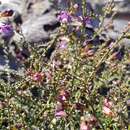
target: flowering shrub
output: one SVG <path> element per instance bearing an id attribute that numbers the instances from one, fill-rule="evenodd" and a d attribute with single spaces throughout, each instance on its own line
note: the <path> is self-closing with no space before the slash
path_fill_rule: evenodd
<path id="1" fill-rule="evenodd" d="M 129 91 L 129 60 L 130 56 L 128 52 L 128 48 L 122 44 L 122 40 L 125 38 L 130 27 L 128 24 L 120 36 L 116 39 L 107 38 L 107 36 L 101 37 L 105 29 L 109 29 L 110 25 L 109 23 L 105 25 L 103 23 L 105 17 L 113 12 L 113 2 L 108 3 L 104 11 L 104 16 L 98 17 L 90 12 L 86 12 L 86 4 L 85 0 L 82 0 L 82 7 L 70 0 L 68 9 L 61 11 L 58 15 L 58 19 L 61 25 L 56 35 L 48 44 L 47 49 L 39 46 L 31 46 L 27 43 L 27 48 L 29 51 L 29 56 L 27 57 L 22 54 L 18 48 L 16 52 L 16 60 L 23 64 L 23 71 L 19 73 L 19 72 L 8 69 L 2 70 L 1 75 L 6 75 L 6 78 L 1 78 L 0 85 L 0 129 L 3 130 L 9 129 L 14 130 L 123 130 L 128 129 L 128 115 L 127 110 Z M 8 26 L 2 25 L 1 29 L 2 33 L 12 34 L 11 27 L 8 30 Z M 93 23 L 98 19 L 100 20 L 99 26 L 95 27 Z M 53 52 L 50 55 L 50 50 L 51 46 L 55 48 Z M 77 15 L 80 9 L 82 9 L 82 16 Z"/>

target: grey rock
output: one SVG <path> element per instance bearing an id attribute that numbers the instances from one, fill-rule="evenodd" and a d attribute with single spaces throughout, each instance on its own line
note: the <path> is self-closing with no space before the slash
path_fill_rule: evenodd
<path id="1" fill-rule="evenodd" d="M 128 24 L 128 23 L 130 20 L 130 0 L 114 0 L 115 2 L 115 6 L 114 10 L 118 13 L 117 14 L 114 20 L 113 19 L 114 30 L 107 30 L 106 34 L 111 38 L 113 39 L 117 39 L 121 34 L 125 28 Z M 103 9 L 101 8 L 110 0 L 92 0 L 94 1 L 89 0 L 89 1 L 94 9 L 96 10 L 96 12 L 101 10 L 99 9 Z M 125 38 L 127 39 L 122 40 L 122 44 L 124 44 L 128 46 L 130 46 L 130 39 L 129 39 Z M 107 23 L 109 19 L 110 18 L 106 19 L 105 23 Z"/>
<path id="2" fill-rule="evenodd" d="M 14 13 L 12 17 L 10 17 L 10 20 L 17 24 L 21 23 L 19 24 L 21 24 L 22 22 L 22 18 L 21 18 L 23 13 L 26 12 L 26 7 L 25 9 L 26 3 L 25 5 L 25 0 L 1 0 L 0 8 L 0 12 L 1 11 L 9 10 L 10 9 L 14 11 Z"/>
<path id="3" fill-rule="evenodd" d="M 57 22 L 55 14 L 55 9 L 53 8 L 53 4 L 47 0 L 41 1 L 43 0 L 39 0 L 35 1 L 36 0 L 32 1 L 28 1 L 28 6 L 31 2 L 31 5 L 29 9 L 28 7 L 27 14 L 23 17 L 23 21 L 24 21 L 21 27 L 22 27 L 22 31 L 26 41 L 31 43 L 35 43 L 36 41 L 36 43 L 49 40 L 50 31 L 53 32 L 56 28 L 57 27 L 53 27 L 53 29 L 47 30 L 44 28 L 46 25 L 50 25 L 50 27 L 55 26 Z"/>
<path id="4" fill-rule="evenodd" d="M 52 6 L 52 2 L 51 4 L 48 0 L 43 0 L 45 1 L 38 2 L 32 5 L 32 11 L 33 15 L 37 15 L 38 16 L 42 15 L 46 12 L 50 12 L 48 11 L 51 10 Z"/>
<path id="5" fill-rule="evenodd" d="M 56 28 L 51 26 L 55 26 L 57 22 L 56 19 L 55 13 L 55 9 L 53 8 L 53 4 L 47 0 L 1 0 L 0 9 L 0 11 L 4 11 L 5 10 L 10 9 L 14 10 L 15 14 L 14 12 L 13 18 L 12 18 L 15 23 L 22 23 L 22 27 L 21 25 L 22 31 L 26 41 L 31 43 L 45 41 L 49 39 L 50 30 L 51 31 L 53 32 Z M 18 42 L 21 41 L 21 35 L 19 35 L 16 33 L 14 34 L 16 34 L 13 39 L 16 41 L 18 40 Z M 46 30 L 44 27 L 44 25 L 49 25 L 54 29 Z M 21 18 L 22 16 L 22 20 Z"/>
<path id="6" fill-rule="evenodd" d="M 53 4 L 48 1 L 50 0 L 1 0 L 0 9 L 0 11 L 4 11 L 8 9 L 10 9 L 14 10 L 14 15 L 8 20 L 16 22 L 14 21 L 17 19 L 18 21 L 20 16 L 22 19 L 21 25 L 22 33 L 23 33 L 22 35 L 16 32 L 12 39 L 14 41 L 21 44 L 25 40 L 30 43 L 40 42 L 48 40 L 51 33 L 55 32 L 55 31 L 58 25 L 59 27 L 55 14 L 55 9 L 53 8 Z M 21 64 L 17 61 L 15 57 L 13 55 L 7 60 L 9 60 L 8 63 L 10 69 L 18 70 L 22 68 Z M 0 68 L 1 70 L 6 68 L 7 59 L 6 58 L 4 53 L 0 54 Z M 2 19 L 2 21 L 6 21 L 8 19 Z M 29 6 L 32 2 L 32 4 L 29 8 Z"/>
<path id="7" fill-rule="evenodd" d="M 125 31 L 125 27 L 128 25 L 129 19 L 123 19 L 119 18 L 118 20 L 117 18 L 113 20 L 113 23 L 114 29 L 109 29 L 105 32 L 107 36 L 109 36 L 111 38 L 116 40 L 121 34 L 123 31 L 124 29 Z M 130 39 L 125 38 L 125 39 L 122 40 L 122 43 L 128 46 L 129 45 L 130 47 Z M 105 22 L 106 23 L 110 20 L 108 19 L 106 19 Z"/>
<path id="8" fill-rule="evenodd" d="M 21 14 L 24 12 L 22 11 L 26 9 L 25 8 L 26 3 L 25 5 L 25 0 L 1 0 L 0 10 L 7 9 L 11 9 L 17 11 Z"/>
<path id="9" fill-rule="evenodd" d="M 50 30 L 46 30 L 45 27 L 46 26 L 48 25 L 53 26 L 53 25 L 55 26 L 56 22 L 57 24 L 56 17 L 51 14 L 47 14 L 42 16 L 37 17 L 33 17 L 29 19 L 22 24 L 22 31 L 25 38 L 27 42 L 40 42 L 45 40 L 45 41 L 49 39 L 49 37 L 50 31 L 52 31 L 52 32 L 55 30 L 51 29 L 53 30 L 48 31 Z M 55 29 L 55 27 L 53 28 Z"/>
<path id="10" fill-rule="evenodd" d="M 28 4 L 32 3 L 30 4 L 32 5 L 28 8 L 27 12 L 29 12 L 24 16 L 23 21 L 24 21 L 21 27 L 22 27 L 22 31 L 26 41 L 31 43 L 35 43 L 36 41 L 36 43 L 49 40 L 50 31 L 52 32 L 57 28 L 53 26 L 55 26 L 57 22 L 55 14 L 55 9 L 53 8 L 53 4 L 47 0 L 42 1 L 42 0 L 35 1 L 35 0 L 33 1 L 28 1 Z M 50 25 L 50 30 L 46 30 L 46 28 L 44 28 L 46 25 Z M 53 29 L 51 29 L 52 26 Z"/>
<path id="11" fill-rule="evenodd" d="M 130 12 L 130 0 L 114 0 L 115 4 L 115 9 L 117 12 L 118 13 L 130 13 L 129 10 Z M 103 6 L 109 2 L 111 1 L 109 0 L 88 0 L 88 2 L 90 2 L 93 7 L 93 8 L 97 10 L 96 8 L 99 7 L 97 8 L 102 8 Z"/>
<path id="12" fill-rule="evenodd" d="M 119 32 L 123 31 L 123 29 L 127 26 L 130 19 L 129 20 L 127 19 L 114 19 L 113 23 L 114 25 L 114 29 L 117 31 L 121 31 Z"/>
<path id="13" fill-rule="evenodd" d="M 121 14 L 122 12 L 125 16 L 125 14 L 130 14 L 130 0 L 122 0 L 118 2 L 117 3 L 115 7 L 115 10 L 119 13 Z"/>

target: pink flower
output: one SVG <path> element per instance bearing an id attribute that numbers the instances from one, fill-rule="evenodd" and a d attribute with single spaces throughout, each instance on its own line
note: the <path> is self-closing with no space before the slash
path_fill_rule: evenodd
<path id="1" fill-rule="evenodd" d="M 107 115 L 108 116 L 112 117 L 114 114 L 111 109 L 105 106 L 103 106 L 103 113 Z"/>
<path id="2" fill-rule="evenodd" d="M 113 103 L 106 98 L 104 100 L 104 106 L 105 106 L 109 108 L 111 108 L 113 104 Z"/>
<path id="3" fill-rule="evenodd" d="M 74 108 L 77 110 L 81 110 L 79 111 L 83 112 L 84 106 L 84 104 L 80 103 L 76 103 L 75 105 L 74 103 Z"/>
<path id="4" fill-rule="evenodd" d="M 57 96 L 58 101 L 62 103 L 66 101 L 70 96 L 69 92 L 66 90 L 61 90 L 59 93 L 58 98 Z"/>
<path id="5" fill-rule="evenodd" d="M 44 76 L 44 74 L 40 72 L 37 72 L 32 75 L 32 80 L 36 81 L 37 82 L 41 82 L 43 80 Z"/>
<path id="6" fill-rule="evenodd" d="M 45 75 L 47 79 L 47 80 L 51 80 L 52 79 L 52 75 L 51 72 L 47 71 L 46 73 L 45 71 Z"/>
<path id="7" fill-rule="evenodd" d="M 77 22 L 81 22 L 83 25 L 88 26 L 92 26 L 91 23 L 92 25 L 91 20 L 92 19 L 88 16 L 85 17 L 79 16 L 77 20 L 79 21 Z"/>
<path id="8" fill-rule="evenodd" d="M 68 46 L 68 42 L 71 40 L 66 36 L 62 36 L 64 37 L 60 37 L 60 41 L 58 45 L 58 48 L 62 50 L 66 50 Z"/>
<path id="9" fill-rule="evenodd" d="M 66 11 L 61 11 L 59 15 L 58 16 L 58 20 L 62 23 L 66 23 L 71 22 L 71 15 Z"/>
<path id="10" fill-rule="evenodd" d="M 73 8 L 74 7 L 76 9 L 78 9 L 79 5 L 78 4 L 74 4 Z"/>
<path id="11" fill-rule="evenodd" d="M 80 130 L 92 130 L 91 126 L 87 123 L 84 121 L 82 122 L 81 122 L 80 126 Z"/>
<path id="12" fill-rule="evenodd" d="M 63 50 L 65 50 L 67 48 L 67 44 L 66 41 L 61 41 L 59 45 L 59 48 Z"/>
<path id="13" fill-rule="evenodd" d="M 31 68 L 27 69 L 26 73 L 28 77 L 29 76 L 32 76 L 34 74 Z"/>
<path id="14" fill-rule="evenodd" d="M 93 125 L 96 125 L 97 121 L 97 118 L 95 116 L 91 116 L 89 120 L 89 123 Z"/>
<path id="15" fill-rule="evenodd" d="M 81 118 L 80 130 L 92 130 L 92 128 L 94 128 L 97 124 L 98 123 L 96 117 L 92 115 L 91 115 L 87 117 L 86 118 L 82 117 Z"/>
<path id="16" fill-rule="evenodd" d="M 66 117 L 67 116 L 66 112 L 61 110 L 62 111 L 57 111 L 55 114 L 56 117 L 59 118 Z"/>
<path id="17" fill-rule="evenodd" d="M 17 51 L 16 53 L 16 57 L 18 61 L 23 62 L 25 61 L 25 57 L 23 55 L 21 51 Z"/>
<path id="18" fill-rule="evenodd" d="M 62 65 L 61 61 L 56 59 L 57 60 L 53 60 L 52 63 L 52 67 L 57 69 L 61 67 Z"/>
<path id="19" fill-rule="evenodd" d="M 106 115 L 111 117 L 115 115 L 114 114 L 112 110 L 111 110 L 113 103 L 106 98 L 104 99 L 103 112 L 105 115 L 106 113 Z"/>
<path id="20" fill-rule="evenodd" d="M 56 106 L 55 115 L 58 119 L 59 118 L 66 117 L 67 115 L 65 111 L 64 112 L 64 107 L 62 103 L 58 102 Z"/>

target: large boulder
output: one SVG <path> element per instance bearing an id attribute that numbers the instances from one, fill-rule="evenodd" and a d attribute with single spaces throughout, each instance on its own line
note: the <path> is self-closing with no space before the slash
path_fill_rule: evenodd
<path id="1" fill-rule="evenodd" d="M 49 0 L 12 0 L 1 0 L 0 9 L 0 11 L 4 11 L 5 10 L 10 9 L 14 10 L 14 14 L 12 18 L 12 19 L 17 25 L 21 24 L 21 28 L 24 36 L 27 42 L 31 43 L 38 42 L 44 42 L 45 39 L 45 41 L 50 38 L 49 37 L 50 32 L 53 32 L 59 25 L 59 23 L 57 21 L 55 7 L 54 9 L 53 3 L 49 2 Z M 14 37 L 15 42 L 17 39 L 19 43 L 20 40 L 21 38 L 21 35 L 16 34 Z M 48 29 L 45 28 L 47 27 Z"/>
<path id="2" fill-rule="evenodd" d="M 56 12 L 54 8 L 52 3 L 47 0 L 41 1 L 43 0 L 36 0 L 38 1 L 33 1 L 26 3 L 28 4 L 27 13 L 25 14 L 23 14 L 23 23 L 21 27 L 22 29 L 23 34 L 27 42 L 32 43 L 38 43 L 43 42 L 49 40 L 50 36 L 50 32 L 51 33 L 56 30 L 56 29 L 59 25 L 59 24 L 56 17 Z"/>

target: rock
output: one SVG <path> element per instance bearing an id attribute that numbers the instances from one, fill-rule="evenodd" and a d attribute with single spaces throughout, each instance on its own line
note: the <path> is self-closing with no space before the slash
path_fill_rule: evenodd
<path id="1" fill-rule="evenodd" d="M 113 24 L 114 24 L 114 28 L 115 30 L 120 32 L 124 30 L 123 29 L 127 26 L 130 19 L 130 17 L 128 21 L 128 19 L 123 19 L 119 18 L 121 19 L 114 19 Z"/>
<path id="2" fill-rule="evenodd" d="M 25 7 L 26 4 L 25 4 L 24 0 L 1 0 L 0 9 L 0 11 L 9 10 L 7 9 L 12 9 L 14 12 L 13 19 L 17 19 L 15 18 L 19 17 L 19 15 L 23 14 L 26 8 Z"/>
<path id="3" fill-rule="evenodd" d="M 117 5 L 116 3 L 115 9 L 118 13 L 122 14 L 123 12 L 124 16 L 126 14 L 130 14 L 130 1 L 128 0 L 124 0 L 126 1 L 122 0 L 119 1 L 117 0 Z"/>
<path id="4" fill-rule="evenodd" d="M 21 15 L 23 12 L 24 9 L 25 11 L 25 5 L 26 7 L 25 0 L 0 0 L 1 1 L 0 10 L 7 9 L 11 9 L 16 11 L 20 13 Z"/>
<path id="5" fill-rule="evenodd" d="M 10 17 L 10 20 L 16 23 L 17 24 L 21 24 L 22 22 L 22 17 L 21 19 L 23 12 L 24 14 L 25 8 L 25 4 L 24 0 L 1 0 L 0 8 L 0 12 L 1 10 L 2 12 L 6 10 L 9 10 L 10 9 L 14 11 L 14 13 L 12 17 Z"/>
<path id="6" fill-rule="evenodd" d="M 115 9 L 117 12 L 118 13 L 124 13 L 122 14 L 126 13 L 129 13 L 130 15 L 130 1 L 128 0 L 123 1 L 125 0 L 114 0 L 115 4 Z M 92 6 L 95 10 L 101 10 L 99 8 L 105 7 L 103 6 L 109 2 L 111 1 L 109 0 L 92 0 L 94 1 L 88 0 L 88 2 L 90 2 Z"/>
<path id="7" fill-rule="evenodd" d="M 117 13 L 113 21 L 114 29 L 115 30 L 107 30 L 107 32 L 106 32 L 109 37 L 113 39 L 117 39 L 121 34 L 124 29 L 128 24 L 128 23 L 130 20 L 130 1 L 128 0 L 114 0 L 115 2 L 115 7 L 114 9 Z M 105 0 L 95 0 L 93 1 L 89 0 L 89 1 L 96 12 L 101 11 L 101 10 L 96 8 L 100 8 L 102 9 L 102 7 L 110 0 L 103 1 Z M 128 46 L 130 46 L 130 39 L 127 39 L 127 38 L 123 40 L 122 43 Z M 107 19 L 106 19 L 105 23 L 108 22 L 109 18 Z"/>
<path id="8" fill-rule="evenodd" d="M 26 21 L 22 24 L 22 31 L 25 38 L 27 42 L 33 43 L 37 42 L 35 43 L 39 42 L 49 40 L 49 36 L 50 32 L 52 33 L 57 27 L 58 26 L 58 22 L 56 21 L 56 17 L 54 17 L 54 16 L 50 14 L 47 14 L 42 16 L 36 17 L 32 17 Z M 47 30 L 47 26 L 48 24 L 48 28 Z"/>
<path id="9" fill-rule="evenodd" d="M 55 9 L 53 8 L 53 4 L 47 0 L 27 0 L 1 0 L 0 8 L 0 12 L 1 11 L 5 10 L 10 9 L 14 10 L 13 21 L 17 24 L 15 25 L 22 24 L 21 29 L 22 27 L 23 34 L 27 42 L 32 43 L 36 42 L 40 42 L 49 40 L 49 35 L 51 30 L 53 32 L 59 25 L 57 21 L 56 22 Z M 16 32 L 14 37 L 14 41 L 15 41 L 18 39 L 19 42 L 21 39 L 21 35 L 18 35 Z"/>
<path id="10" fill-rule="evenodd" d="M 10 16 L 10 21 L 12 21 L 16 23 L 16 27 L 20 22 L 23 34 L 22 35 L 16 32 L 12 39 L 15 44 L 16 42 L 21 44 L 24 43 L 24 37 L 27 42 L 32 43 L 44 42 L 50 39 L 49 35 L 57 30 L 55 29 L 60 26 L 59 22 L 57 20 L 55 13 L 56 12 L 54 8 L 52 3 L 47 0 L 6 0 L 1 0 L 0 9 L 2 12 L 6 10 L 11 9 L 14 11 L 14 14 L 11 18 Z M 9 64 L 10 69 L 14 69 L 17 70 L 21 69 L 22 66 L 15 57 L 11 54 L 8 62 Z M 4 53 L 1 53 L 0 56 L 0 69 L 3 69 L 3 71 L 6 67 L 7 60 Z M 7 19 L 2 19 L 2 21 L 7 21 Z M 0 52 L 2 52 L 1 50 Z"/>
<path id="11" fill-rule="evenodd" d="M 28 8 L 28 12 L 23 19 L 22 30 L 24 36 L 27 42 L 33 43 L 37 42 L 35 43 L 47 41 L 49 40 L 50 31 L 52 33 L 59 25 L 57 19 L 55 15 L 55 11 L 53 7 L 53 4 L 47 0 L 41 1 L 43 0 L 40 0 L 36 1 L 28 2 L 28 6 L 30 4 L 32 5 Z"/>
<path id="12" fill-rule="evenodd" d="M 33 15 L 35 15 L 39 16 L 45 14 L 46 11 L 46 13 L 49 12 L 52 8 L 52 3 L 51 3 L 47 0 L 43 0 L 45 1 L 38 2 L 32 5 L 32 9 L 33 13 L 32 11 Z"/>

